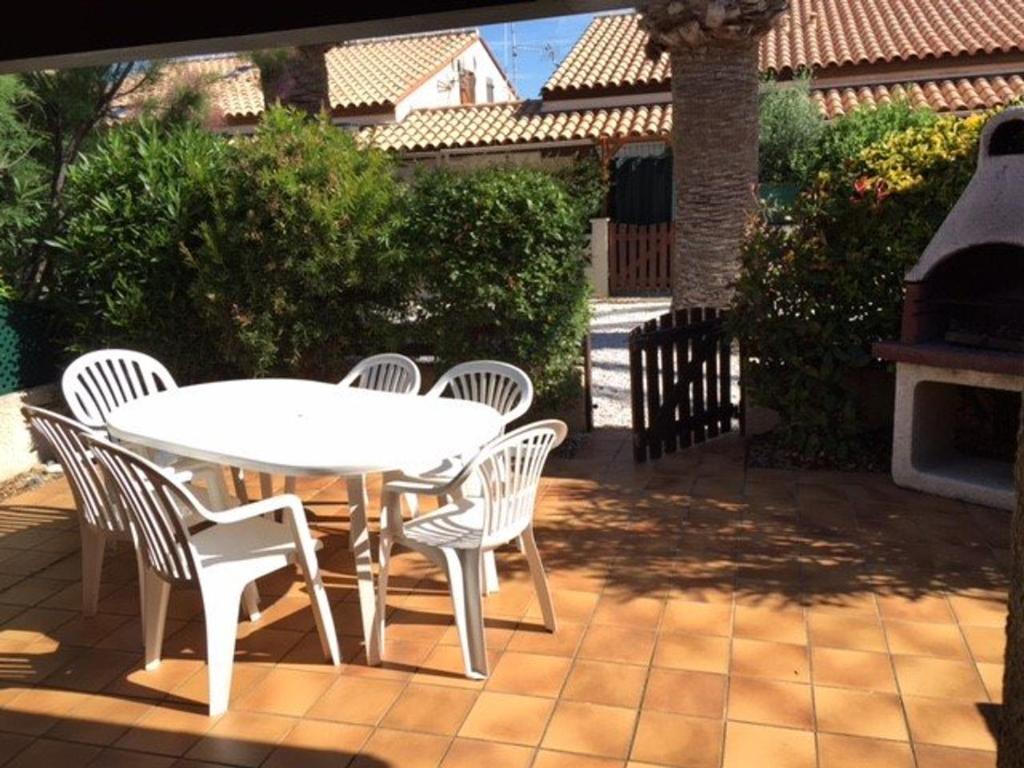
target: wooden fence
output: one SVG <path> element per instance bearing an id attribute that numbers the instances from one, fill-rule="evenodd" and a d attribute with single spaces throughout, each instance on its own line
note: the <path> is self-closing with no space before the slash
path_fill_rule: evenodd
<path id="1" fill-rule="evenodd" d="M 627 295 L 641 293 L 661 293 L 671 290 L 670 270 L 673 235 L 673 225 L 667 222 L 647 225 L 627 224 L 611 222 L 609 226 L 609 290 L 612 295 Z"/>
<path id="2" fill-rule="evenodd" d="M 669 312 L 634 329 L 629 336 L 629 351 L 634 452 L 635 461 L 660 458 L 663 452 L 671 452 L 731 431 L 733 416 L 740 416 L 742 429 L 742 408 L 733 403 L 731 360 L 732 341 L 724 329 L 725 312 L 708 307 Z"/>

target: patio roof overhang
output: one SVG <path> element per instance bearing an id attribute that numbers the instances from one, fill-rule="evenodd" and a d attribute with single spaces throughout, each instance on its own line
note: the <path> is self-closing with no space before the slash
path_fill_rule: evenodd
<path id="1" fill-rule="evenodd" d="M 373 3 L 280 3 L 267 5 L 233 2 L 165 7 L 164 13 L 155 13 L 152 5 L 134 2 L 112 2 L 63 5 L 57 10 L 47 4 L 27 4 L 8 21 L 0 46 L 0 73 L 107 64 L 112 62 L 261 49 L 468 26 L 613 9 L 629 5 L 621 0 L 436 0 L 428 4 L 394 0 L 379 0 Z"/>

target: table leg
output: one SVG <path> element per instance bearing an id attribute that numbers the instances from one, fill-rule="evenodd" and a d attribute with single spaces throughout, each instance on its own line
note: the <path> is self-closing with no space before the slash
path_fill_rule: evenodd
<path id="1" fill-rule="evenodd" d="M 381 653 L 376 617 L 376 596 L 372 568 L 373 559 L 367 522 L 368 495 L 366 490 L 365 475 L 356 475 L 346 478 L 350 521 L 350 547 L 354 554 L 358 593 L 367 661 L 368 665 L 379 665 Z"/>

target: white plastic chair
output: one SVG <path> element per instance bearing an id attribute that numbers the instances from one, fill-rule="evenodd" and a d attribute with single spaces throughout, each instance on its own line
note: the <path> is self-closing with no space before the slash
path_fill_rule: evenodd
<path id="1" fill-rule="evenodd" d="M 400 394 L 418 394 L 421 383 L 421 374 L 415 362 L 404 355 L 389 353 L 385 353 L 366 358 L 357 363 L 339 383 L 339 386 L 349 386 L 376 391 Z"/>
<path id="2" fill-rule="evenodd" d="M 90 457 L 83 440 L 91 431 L 79 422 L 44 409 L 24 405 L 22 412 L 28 424 L 50 445 L 63 469 L 78 511 L 81 537 L 82 591 L 83 613 L 89 616 L 96 615 L 105 548 L 108 541 L 131 541 L 131 536 L 127 518 L 119 506 L 109 499 L 99 469 Z"/>
<path id="3" fill-rule="evenodd" d="M 316 557 L 316 543 L 311 536 L 300 499 L 292 495 L 284 495 L 222 511 L 207 510 L 183 484 L 165 474 L 159 467 L 131 452 L 90 434 L 84 440 L 108 472 L 123 499 L 132 535 L 142 562 L 146 670 L 155 668 L 160 662 L 170 588 L 176 584 L 197 584 L 202 596 L 205 617 L 209 682 L 209 715 L 219 715 L 228 708 L 240 599 L 248 584 L 295 562 L 303 572 L 325 656 L 336 666 L 340 664 L 337 636 Z M 181 518 L 190 512 L 214 525 L 197 532 L 190 531 Z M 267 513 L 283 511 L 286 522 L 275 522 L 266 518 Z"/>
<path id="4" fill-rule="evenodd" d="M 386 598 L 392 546 L 399 543 L 423 554 L 445 569 L 449 583 L 457 628 L 468 678 L 482 679 L 488 675 L 482 608 L 481 585 L 484 554 L 513 540 L 521 539 L 541 608 L 546 629 L 554 632 L 557 626 L 551 596 L 533 532 L 533 516 L 540 477 L 550 451 L 564 440 L 568 429 L 562 421 L 548 420 L 524 426 L 490 443 L 449 484 L 433 488 L 431 494 L 448 496 L 453 500 L 437 510 L 405 522 L 399 507 L 400 493 L 412 491 L 397 481 L 387 484 L 383 501 L 379 560 L 378 607 L 379 639 L 384 642 Z M 462 491 L 471 476 L 478 480 L 480 496 L 465 496 Z"/>
<path id="5" fill-rule="evenodd" d="M 62 375 L 62 390 L 66 401 L 75 419 L 91 429 L 105 434 L 107 418 L 112 411 L 128 402 L 164 391 L 175 390 L 178 386 L 172 375 L 161 362 L 146 354 L 127 349 L 104 349 L 87 353 L 75 359 Z M 169 463 L 182 470 L 196 470 L 207 465 L 170 456 L 156 456 L 158 463 Z M 217 486 L 209 488 L 219 505 L 226 490 L 222 477 L 209 475 L 211 482 Z M 232 468 L 231 474 L 239 501 L 247 502 L 247 496 L 239 472 Z"/>
<path id="6" fill-rule="evenodd" d="M 119 496 L 110 494 L 101 472 L 86 444 L 86 437 L 95 433 L 79 422 L 48 410 L 31 406 L 23 406 L 22 413 L 28 424 L 50 445 L 63 469 L 78 511 L 81 539 L 83 613 L 89 616 L 96 615 L 105 550 L 108 541 L 132 541 L 128 520 Z M 209 487 L 216 486 L 209 476 L 220 471 L 214 467 L 201 467 L 191 472 L 179 472 L 172 468 L 162 469 L 164 473 L 172 472 L 178 481 L 187 482 L 195 473 L 204 478 Z M 246 612 L 252 621 L 259 618 L 259 597 L 254 585 L 250 585 L 244 595 Z M 141 563 L 139 564 L 140 610 L 144 614 Z M 203 522 L 202 518 L 186 517 L 184 523 L 190 526 Z"/>
<path id="7" fill-rule="evenodd" d="M 489 406 L 501 414 L 503 428 L 525 414 L 532 404 L 534 393 L 532 382 L 527 374 L 516 366 L 499 361 L 481 360 L 456 365 L 443 374 L 425 396 L 430 397 L 449 396 L 453 398 L 481 403 Z M 387 480 L 395 479 L 406 488 L 415 488 L 418 495 L 433 495 L 429 489 L 452 481 L 462 471 L 464 460 L 456 455 L 439 466 L 427 468 L 407 468 L 402 472 L 389 475 Z M 485 589 L 487 593 L 497 592 L 499 588 L 493 552 L 488 552 L 485 558 Z M 409 492 L 404 499 L 412 516 L 416 516 L 419 506 L 415 495 Z"/>

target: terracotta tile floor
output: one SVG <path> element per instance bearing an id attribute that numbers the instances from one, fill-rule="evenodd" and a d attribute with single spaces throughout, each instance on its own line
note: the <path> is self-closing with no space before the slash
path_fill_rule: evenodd
<path id="1" fill-rule="evenodd" d="M 164 662 L 155 672 L 142 671 L 133 555 L 123 546 L 107 558 L 99 615 L 81 617 L 77 530 L 66 485 L 57 480 L 0 503 L 0 765 L 182 766 L 449 766 L 794 768 L 994 766 L 992 723 L 997 712 L 1002 674 L 1007 514 L 899 490 L 882 475 L 743 470 L 741 443 L 731 437 L 642 466 L 632 464 L 626 432 L 605 431 L 592 434 L 576 458 L 551 460 L 538 511 L 538 538 L 554 590 L 561 628 L 554 636 L 544 632 L 523 559 L 514 550 L 499 553 L 503 589 L 485 601 L 492 675 L 485 683 L 465 680 L 443 579 L 433 567 L 407 552 L 396 556 L 385 666 L 369 669 L 362 658 L 342 483 L 320 480 L 300 483 L 317 535 L 326 538 L 321 557 L 346 660 L 339 670 L 323 664 L 303 586 L 290 572 L 261 582 L 265 613 L 257 625 L 241 622 L 230 712 L 216 720 L 207 717 L 201 609 L 197 594 L 178 590 L 172 600 Z"/>

